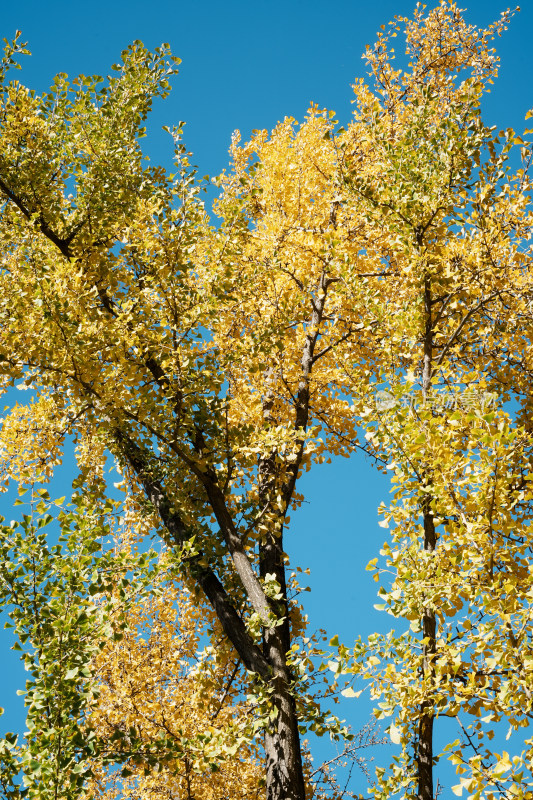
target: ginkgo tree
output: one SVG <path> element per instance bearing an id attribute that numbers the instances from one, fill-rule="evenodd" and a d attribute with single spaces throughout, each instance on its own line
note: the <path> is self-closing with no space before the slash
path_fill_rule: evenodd
<path id="1" fill-rule="evenodd" d="M 65 435 L 74 437 L 81 484 L 98 498 L 107 450 L 113 454 L 125 475 L 125 486 L 141 520 L 147 521 L 181 560 L 184 570 L 209 600 L 223 631 L 252 678 L 251 688 L 263 695 L 266 792 L 268 798 L 303 798 L 305 794 L 299 727 L 322 725 L 320 714 L 302 690 L 308 656 L 291 648 L 299 624 L 288 598 L 282 533 L 291 507 L 300 501 L 294 490 L 299 472 L 315 458 L 307 429 L 329 400 L 336 402 L 329 355 L 362 328 L 360 322 L 338 332 L 331 320 L 344 289 L 330 264 L 336 248 L 315 231 L 312 241 L 320 260 L 307 275 L 311 255 L 288 265 L 272 261 L 272 246 L 256 257 L 257 236 L 251 235 L 241 200 L 228 191 L 220 209 L 225 221 L 218 231 L 209 228 L 182 145 L 176 144 L 176 172 L 172 175 L 143 163 L 139 142 L 153 97 L 166 95 L 175 64 L 165 47 L 151 54 L 138 42 L 129 49 L 109 80 L 81 77 L 71 84 L 59 75 L 49 95 L 37 96 L 18 83 L 4 81 L 0 190 L 5 198 L 0 223 L 3 254 L 1 360 L 4 384 L 31 387 L 32 401 L 26 405 L 15 404 L 2 423 L 3 476 L 25 482 L 47 476 L 60 458 Z M 328 127 L 320 114 L 298 169 L 303 192 L 315 193 L 318 173 L 303 170 Z M 326 196 L 314 213 L 335 229 L 335 191 L 324 181 Z M 6 47 L 4 72 L 16 54 L 17 43 Z M 349 414 L 342 404 L 339 410 L 350 430 Z"/>
<path id="2" fill-rule="evenodd" d="M 514 757 L 491 746 L 495 723 L 508 721 L 510 733 L 529 724 L 531 587 L 529 522 L 531 513 L 528 370 L 530 193 L 531 146 L 511 131 L 497 133 L 481 123 L 481 96 L 496 75 L 498 62 L 489 42 L 507 26 L 509 12 L 486 30 L 467 25 L 454 4 L 442 3 L 426 16 L 420 6 L 413 20 L 397 20 L 367 55 L 377 88 L 356 84 L 356 120 L 344 131 L 326 130 L 336 150 L 336 161 L 319 162 L 327 147 L 315 143 L 309 169 L 327 177 L 337 192 L 329 222 L 338 226 L 333 235 L 323 223 L 291 218 L 290 199 L 299 211 L 304 204 L 288 153 L 300 152 L 316 123 L 313 114 L 297 133 L 289 120 L 269 138 L 260 133 L 240 152 L 253 159 L 248 204 L 262 247 L 269 246 L 295 282 L 301 277 L 290 267 L 294 252 L 310 254 L 314 235 L 325 251 L 333 238 L 336 257 L 344 251 L 347 232 L 357 248 L 338 278 L 353 291 L 354 281 L 366 282 L 366 351 L 360 339 L 346 337 L 346 346 L 336 351 L 346 362 L 333 368 L 336 388 L 357 399 L 376 457 L 391 463 L 396 498 L 383 524 L 394 523 L 391 541 L 384 546 L 392 586 L 381 590 L 390 613 L 410 621 L 411 633 L 372 639 L 356 649 L 352 666 L 343 647 L 336 668 L 360 673 L 373 680 L 372 695 L 380 704 L 380 716 L 396 715 L 390 734 L 403 750 L 389 774 L 379 769 L 374 793 L 382 798 L 398 792 L 428 800 L 435 794 L 433 730 L 438 716 L 457 719 L 459 738 L 444 749 L 460 775 L 459 794 L 465 789 L 473 796 L 531 795 L 531 740 Z M 390 43 L 404 23 L 410 70 L 394 69 Z M 265 170 L 288 178 L 271 206 L 272 188 L 263 177 Z M 524 410 L 516 420 L 498 400 L 518 398 Z M 355 303 L 338 312 L 345 329 L 362 307 Z M 361 358 L 374 381 L 371 392 L 361 380 Z M 318 207 L 325 193 L 318 177 L 312 208 Z M 382 352 L 371 360 L 366 354 L 371 340 Z M 513 146 L 524 164 L 512 170 Z M 338 423 L 329 405 L 328 432 Z M 381 382 L 389 391 L 375 392 Z"/>
<path id="3" fill-rule="evenodd" d="M 106 538 L 111 534 L 113 521 L 112 506 L 106 501 L 98 508 L 79 492 L 66 504 L 63 498 L 52 502 L 45 487 L 33 487 L 18 504 L 24 513 L 8 524 L 2 519 L 0 525 L 0 550 L 2 561 L 0 580 L 0 607 L 5 627 L 13 629 L 14 649 L 20 652 L 29 680 L 19 689 L 27 709 L 25 734 L 7 733 L 0 740 L 0 785 L 3 797 L 18 800 L 24 797 L 42 800 L 77 800 L 83 792 L 95 757 L 101 765 L 115 760 L 115 747 L 109 748 L 89 723 L 89 715 L 99 694 L 93 664 L 105 644 L 120 638 L 128 625 L 125 615 L 129 603 L 143 603 L 153 589 L 154 554 L 149 551 L 138 554 L 106 547 Z"/>
<path id="4" fill-rule="evenodd" d="M 531 435 L 526 412 L 514 413 L 504 403 L 514 397 L 526 410 L 530 401 L 522 377 L 527 367 L 530 283 L 531 184 L 530 179 L 531 145 L 511 131 L 498 132 L 483 125 L 480 113 L 481 96 L 497 73 L 497 59 L 488 42 L 507 25 L 508 14 L 486 31 L 467 25 L 454 4 L 443 3 L 425 17 L 420 6 L 413 20 L 404 20 L 412 73 L 394 69 L 390 40 L 398 34 L 401 19 L 390 26 L 367 56 L 377 84 L 379 101 L 363 84 L 356 87 L 359 121 L 364 126 L 372 156 L 355 164 L 348 154 L 345 191 L 358 196 L 387 246 L 380 252 L 384 270 L 379 297 L 386 306 L 381 330 L 388 352 L 376 376 L 387 388 L 371 397 L 364 412 L 370 441 L 392 471 L 394 499 L 383 511 L 385 527 L 391 526 L 391 538 L 384 546 L 386 586 L 379 589 L 388 612 L 410 623 L 410 631 L 361 641 L 352 653 L 341 646 L 338 667 L 366 677 L 382 718 L 394 716 L 390 737 L 402 747 L 389 772 L 379 768 L 374 793 L 379 798 L 395 794 L 429 800 L 435 796 L 434 763 L 444 754 L 456 767 L 461 781 L 453 790 L 473 798 L 530 797 L 533 787 L 531 739 L 526 736 L 515 755 L 491 742 L 501 721 L 509 734 L 528 726 L 531 715 Z M 434 750 L 433 732 L 439 717 L 457 721 L 457 739 L 446 744 L 442 755 Z M 511 164 L 515 147 L 523 165 Z"/>
<path id="5" fill-rule="evenodd" d="M 0 439 L 3 477 L 25 483 L 51 475 L 66 436 L 74 437 L 81 482 L 96 499 L 104 492 L 103 467 L 110 452 L 124 475 L 125 499 L 139 529 L 153 529 L 180 563 L 186 580 L 203 592 L 224 635 L 247 671 L 264 737 L 264 771 L 267 800 L 303 800 L 306 794 L 299 730 L 326 724 L 304 688 L 310 658 L 298 638 L 302 622 L 287 592 L 285 532 L 300 502 L 296 481 L 312 464 L 362 448 L 395 471 L 396 497 L 386 516 L 394 524 L 388 550 L 393 586 L 381 590 L 391 612 L 410 621 L 411 633 L 339 653 L 338 667 L 369 674 L 384 713 L 397 712 L 391 735 L 403 745 L 399 763 L 376 777 L 375 794 L 433 799 L 433 726 L 438 715 L 507 717 L 515 728 L 528 716 L 528 666 L 529 364 L 529 178 L 530 146 L 519 140 L 526 164 L 513 176 L 505 166 L 516 136 L 485 128 L 479 112 L 482 93 L 498 71 L 490 41 L 506 27 L 509 12 L 486 30 L 467 25 L 455 4 L 442 0 L 431 13 L 418 6 L 412 20 L 398 20 L 366 55 L 377 84 L 355 83 L 355 118 L 340 131 L 333 114 L 313 106 L 300 127 L 292 118 L 242 144 L 234 134 L 230 168 L 220 179 L 217 227 L 211 226 L 199 198 L 199 186 L 176 128 L 174 174 L 145 164 L 139 144 L 153 97 L 166 96 L 176 64 L 165 46 L 151 54 L 137 41 L 108 79 L 58 76 L 49 94 L 40 97 L 6 76 L 22 45 L 7 45 L 3 65 L 0 159 L 1 235 L 0 363 L 5 390 L 14 384 L 31 389 L 31 403 L 13 406 L 5 416 Z M 474 797 L 494 778 L 496 790 L 522 791 L 519 762 L 507 769 L 508 755 L 487 760 L 482 726 L 466 733 L 473 755 L 456 743 L 449 750 Z M 405 26 L 409 64 L 395 69 L 389 41 Z M 523 419 L 513 420 L 501 404 L 513 394 L 523 401 Z M 329 531 L 309 531 L 330 554 Z M 375 407 L 376 389 L 384 384 L 389 392 Z M 461 407 L 460 392 L 471 392 L 471 406 Z M 368 427 L 366 440 L 359 440 L 360 421 Z M 401 407 L 406 393 L 418 399 Z"/>

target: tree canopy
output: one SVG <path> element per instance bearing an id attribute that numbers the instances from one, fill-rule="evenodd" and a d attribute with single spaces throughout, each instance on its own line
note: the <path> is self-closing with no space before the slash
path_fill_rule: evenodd
<path id="1" fill-rule="evenodd" d="M 7 43 L 2 64 L 0 369 L 7 400 L 14 384 L 31 389 L 30 403 L 11 403 L 0 430 L 1 476 L 27 487 L 50 478 L 68 436 L 74 441 L 79 474 L 75 482 L 89 508 L 125 513 L 130 534 L 139 545 L 150 531 L 174 566 L 160 593 L 127 612 L 122 641 L 105 642 L 87 670 L 101 681 L 100 705 L 86 715 L 98 741 L 117 735 L 132 785 L 156 792 L 161 773 L 189 796 L 210 796 L 200 785 L 192 789 L 194 737 L 200 761 L 227 759 L 209 791 L 252 797 L 253 785 L 270 800 L 303 800 L 313 792 L 299 738 L 308 729 L 342 734 L 340 723 L 322 710 L 308 684 L 317 647 L 306 635 L 302 610 L 287 590 L 290 519 L 303 500 L 297 485 L 302 472 L 331 457 L 365 452 L 381 470 L 390 469 L 395 495 L 382 524 L 392 529 L 376 574 L 385 608 L 399 620 L 400 630 L 353 646 L 333 640 L 335 678 L 343 673 L 364 678 L 399 750 L 389 770 L 379 767 L 372 788 L 375 797 L 403 796 L 434 800 L 434 729 L 440 716 L 456 719 L 460 734 L 445 750 L 470 798 L 531 797 L 531 739 L 517 755 L 492 750 L 494 724 L 505 719 L 511 731 L 528 725 L 531 712 L 531 407 L 530 142 L 509 131 L 498 132 L 482 123 L 481 100 L 499 69 L 492 41 L 506 28 L 511 12 L 484 30 L 467 24 L 455 3 L 443 0 L 428 12 L 419 4 L 411 19 L 396 18 L 365 54 L 373 83 L 355 82 L 355 115 L 343 129 L 332 112 L 312 106 L 303 124 L 286 118 L 272 132 L 258 131 L 243 145 L 236 131 L 212 221 L 201 202 L 201 186 L 176 127 L 174 172 L 145 163 L 140 145 L 153 98 L 166 96 L 178 63 L 165 45 L 152 53 L 135 41 L 108 78 L 58 75 L 49 93 L 40 96 L 7 77 L 24 45 Z M 203 596 L 217 649 L 206 674 L 192 664 L 199 641 L 191 598 Z M 178 732 L 188 743 L 174 770 L 152 748 L 144 760 L 132 739 L 158 741 L 163 752 Z M 104 466 L 110 456 L 123 472 L 123 501 L 105 497 Z M 327 558 L 336 558 L 330 530 L 309 530 Z M 406 62 L 396 66 L 391 42 L 404 30 Z M 239 687 L 216 699 L 235 669 Z M 223 732 L 208 722 L 219 704 Z M 93 779 L 108 788 L 96 765 Z M 247 713 L 243 690 L 254 698 Z M 185 588 L 175 590 L 176 569 Z"/>

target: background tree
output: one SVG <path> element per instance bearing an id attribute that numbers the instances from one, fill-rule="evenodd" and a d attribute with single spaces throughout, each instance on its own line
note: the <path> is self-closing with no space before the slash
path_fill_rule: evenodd
<path id="1" fill-rule="evenodd" d="M 13 628 L 16 650 L 21 651 L 28 677 L 25 687 L 18 692 L 25 697 L 27 731 L 21 736 L 9 732 L 0 741 L 0 786 L 6 799 L 35 798 L 42 800 L 78 800 L 90 772 L 91 760 L 98 756 L 103 763 L 115 756 L 103 748 L 93 728 L 87 726 L 87 717 L 99 694 L 91 663 L 104 643 L 120 635 L 128 602 L 141 602 L 146 589 L 152 582 L 151 553 L 133 556 L 106 548 L 103 541 L 112 531 L 112 508 L 96 510 L 81 494 L 67 507 L 62 500 L 52 502 L 44 488 L 33 489 L 22 505 L 25 511 L 20 521 L 0 525 L 0 549 L 2 560 L 0 579 L 0 601 L 6 626 Z"/>
<path id="2" fill-rule="evenodd" d="M 387 360 L 379 377 L 391 389 L 377 398 L 378 415 L 368 406 L 369 438 L 391 465 L 395 496 L 382 524 L 394 526 L 384 551 L 391 584 L 381 590 L 387 611 L 410 622 L 411 632 L 374 638 L 356 648 L 354 671 L 374 680 L 372 694 L 380 703 L 379 716 L 395 715 L 390 736 L 403 748 L 388 774 L 380 769 L 374 794 L 383 798 L 400 791 L 407 797 L 433 798 L 434 724 L 439 716 L 457 719 L 459 739 L 446 744 L 445 753 L 462 777 L 454 792 L 468 791 L 470 797 L 527 796 L 531 793 L 531 741 L 514 757 L 490 744 L 497 721 L 508 721 L 508 734 L 528 724 L 530 713 L 530 557 L 530 438 L 527 426 L 502 403 L 513 395 L 520 373 L 509 362 L 518 315 L 526 327 L 530 260 L 525 243 L 530 235 L 530 147 L 511 131 L 498 134 L 482 125 L 479 108 L 482 92 L 496 74 L 497 60 L 487 42 L 503 29 L 508 17 L 484 31 L 466 25 L 455 5 L 443 2 L 424 18 L 422 9 L 405 26 L 412 73 L 393 69 L 389 40 L 400 30 L 398 20 L 367 55 L 382 99 L 361 85 L 357 90 L 360 113 L 371 143 L 374 170 L 364 171 L 370 160 L 352 167 L 346 184 L 362 198 L 390 246 L 382 255 L 389 268 L 379 296 L 387 300 Z M 521 148 L 523 168 L 513 172 L 509 164 L 513 144 Z"/>

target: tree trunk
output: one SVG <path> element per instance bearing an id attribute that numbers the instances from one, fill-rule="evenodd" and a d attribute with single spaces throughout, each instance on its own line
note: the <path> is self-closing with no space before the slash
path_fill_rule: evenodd
<path id="1" fill-rule="evenodd" d="M 265 653 L 271 662 L 279 662 L 276 677 L 272 680 L 273 691 L 271 699 L 277 714 L 265 733 L 264 742 L 266 761 L 267 800 L 305 800 L 305 793 L 297 718 L 294 698 L 290 690 L 290 677 L 286 664 L 282 663 L 286 660 L 277 629 L 271 629 L 265 636 Z"/>
<path id="2" fill-rule="evenodd" d="M 277 715 L 265 733 L 265 744 L 267 788 L 267 800 L 305 800 L 305 789 L 295 700 L 291 690 L 291 677 L 287 662 L 287 653 L 290 648 L 290 626 L 285 573 L 282 532 L 279 536 L 275 537 L 270 534 L 260 547 L 260 569 L 262 577 L 268 574 L 274 575 L 280 587 L 281 600 L 271 601 L 277 619 L 283 619 L 282 624 L 272 628 L 265 628 L 263 634 L 263 652 L 266 659 L 273 668 L 275 676 L 271 682 L 272 690 L 271 701 Z"/>
<path id="3" fill-rule="evenodd" d="M 433 775 L 433 736 L 434 714 L 432 702 L 426 702 L 421 705 L 418 735 L 417 762 L 418 772 L 418 789 L 417 796 L 418 800 L 434 800 Z M 425 608 L 422 630 L 425 642 L 423 649 L 423 661 L 424 677 L 433 675 L 436 637 L 436 621 L 434 612 Z M 432 526 L 434 520 L 430 518 Z"/>
<path id="4" fill-rule="evenodd" d="M 418 789 L 417 796 L 418 800 L 434 800 L 433 787 L 433 728 L 434 716 L 430 709 L 429 704 L 424 704 L 421 708 L 422 714 L 419 723 L 419 735 L 417 759 L 418 775 Z"/>
<path id="5" fill-rule="evenodd" d="M 418 785 L 417 796 L 418 800 L 434 800 L 433 777 L 433 735 L 434 713 L 431 701 L 426 701 L 421 706 L 418 732 L 417 755 Z M 426 275 L 424 288 L 425 322 L 424 347 L 422 377 L 422 391 L 424 403 L 428 400 L 431 390 L 433 339 L 432 301 L 430 279 Z M 434 673 L 434 661 L 436 646 L 436 617 L 432 609 L 424 608 L 422 628 L 424 642 L 423 649 L 423 670 L 424 678 L 431 677 Z M 431 506 L 431 496 L 426 490 L 431 484 L 431 478 L 428 474 L 424 480 L 424 491 L 422 507 L 424 530 L 424 551 L 433 553 L 436 546 L 436 534 L 433 513 Z"/>
<path id="6" fill-rule="evenodd" d="M 432 702 L 428 701 L 421 704 L 418 734 L 417 763 L 418 771 L 418 800 L 434 800 L 433 777 L 433 734 L 434 714 Z M 426 608 L 423 615 L 422 630 L 424 639 L 423 652 L 423 666 L 424 678 L 434 676 L 434 661 L 436 649 L 436 620 L 435 613 L 431 610 Z M 428 552 L 434 552 L 436 540 L 433 518 L 427 507 L 424 514 L 424 549 Z M 429 498 L 426 504 L 429 508 Z"/>

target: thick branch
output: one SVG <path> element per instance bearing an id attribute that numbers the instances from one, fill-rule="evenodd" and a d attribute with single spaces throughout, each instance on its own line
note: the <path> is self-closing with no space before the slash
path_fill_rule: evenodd
<path id="1" fill-rule="evenodd" d="M 64 239 L 59 236 L 50 228 L 41 211 L 38 216 L 38 226 L 41 231 L 53 244 L 57 246 L 61 253 L 66 257 L 70 259 L 72 256 L 69 246 L 72 236 Z M 20 198 L 6 185 L 4 181 L 0 178 L 0 189 L 19 209 L 28 220 L 31 220 L 33 213 L 28 209 Z"/>
<path id="2" fill-rule="evenodd" d="M 269 680 L 272 676 L 271 668 L 261 651 L 253 641 L 242 619 L 234 607 L 222 584 L 210 567 L 205 565 L 201 553 L 188 560 L 190 573 L 198 582 L 214 609 L 226 635 L 233 645 L 247 669 L 255 673 L 265 680 Z M 168 533 L 169 537 L 174 544 L 181 547 L 192 539 L 195 532 L 187 527 L 177 512 L 172 508 L 166 493 L 159 480 L 152 475 L 148 462 L 148 458 L 139 445 L 121 430 L 115 429 L 114 434 L 116 440 L 142 485 L 148 498 L 156 510 Z"/>
<path id="3" fill-rule="evenodd" d="M 268 600 L 251 563 L 227 506 L 225 496 L 218 482 L 216 473 L 210 468 L 202 469 L 194 459 L 174 442 L 167 442 L 173 451 L 199 480 L 203 486 L 227 546 L 235 568 L 255 612 L 259 614 L 263 624 L 267 626 L 271 625 Z M 206 449 L 201 431 L 196 430 L 197 442 L 200 450 Z"/>

